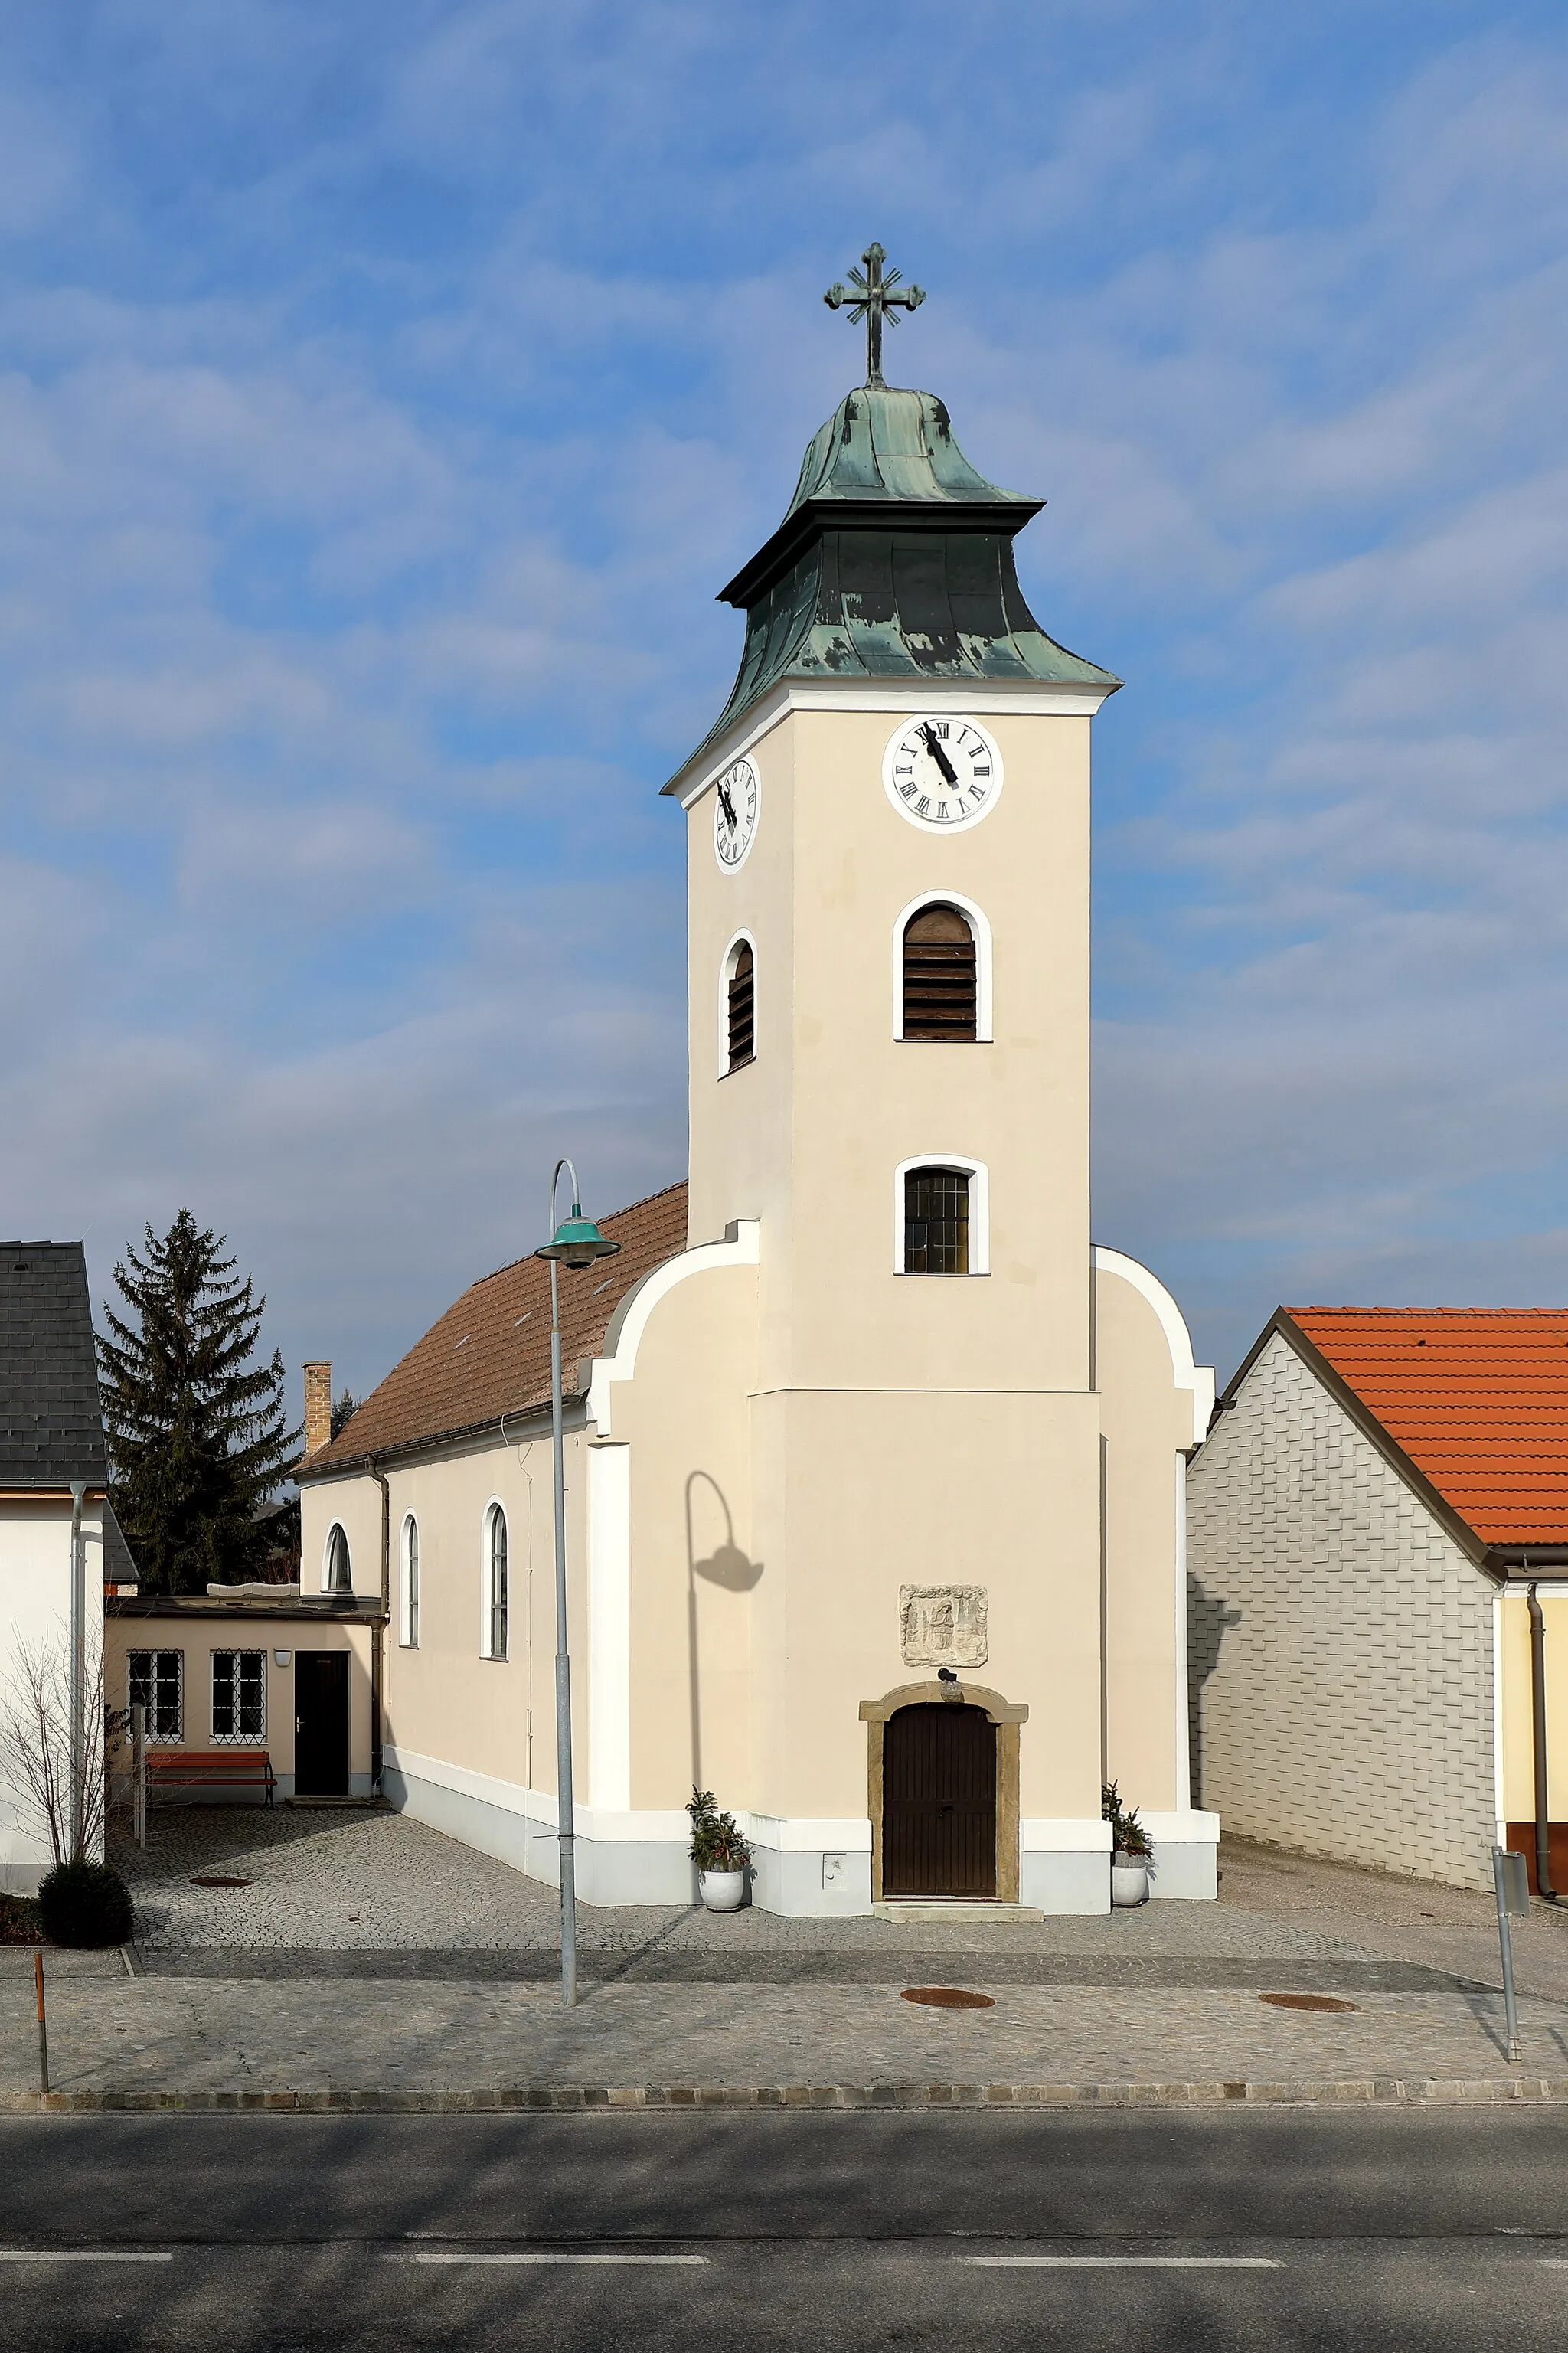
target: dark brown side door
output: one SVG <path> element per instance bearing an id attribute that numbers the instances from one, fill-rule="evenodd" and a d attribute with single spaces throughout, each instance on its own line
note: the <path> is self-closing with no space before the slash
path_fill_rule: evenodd
<path id="1" fill-rule="evenodd" d="M 930 1704 L 898 1710 L 885 1725 L 883 1757 L 883 1895 L 993 1899 L 995 1895 L 995 1729 L 983 1710 L 960 1704 Z"/>
<path id="2" fill-rule="evenodd" d="M 295 1790 L 298 1795 L 342 1796 L 349 1795 L 349 1658 L 346 1651 L 295 1652 L 296 1708 L 295 1740 Z"/>

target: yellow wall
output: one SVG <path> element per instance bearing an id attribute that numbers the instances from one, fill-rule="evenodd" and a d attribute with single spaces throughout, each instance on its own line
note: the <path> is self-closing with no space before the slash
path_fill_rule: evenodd
<path id="1" fill-rule="evenodd" d="M 1502 1694 L 1504 1819 L 1516 1820 L 1534 1817 L 1531 1682 L 1528 1608 L 1524 1594 L 1510 1592 L 1502 1598 Z M 1568 1821 L 1568 1595 L 1543 1593 L 1539 1597 L 1544 1619 L 1550 1819 Z"/>
<path id="2" fill-rule="evenodd" d="M 289 1778 L 294 1771 L 294 1654 L 299 1651 L 347 1651 L 350 1655 L 350 1772 L 358 1777 L 368 1775 L 371 1764 L 371 1629 L 328 1620 L 267 1616 L 237 1610 L 231 1615 L 211 1616 L 173 1612 L 166 1616 L 109 1616 L 105 1627 L 105 1697 L 108 1707 L 123 1708 L 128 1703 L 128 1651 L 147 1649 L 176 1650 L 184 1652 L 183 1748 L 205 1749 L 214 1746 L 211 1718 L 211 1656 L 215 1651 L 265 1650 L 267 1656 L 267 1730 L 264 1743 L 275 1774 Z M 289 1665 L 279 1667 L 275 1655 L 279 1649 L 289 1653 Z"/>

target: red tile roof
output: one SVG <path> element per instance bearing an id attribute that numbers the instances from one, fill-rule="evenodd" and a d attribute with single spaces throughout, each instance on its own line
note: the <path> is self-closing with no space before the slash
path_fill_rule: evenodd
<path id="1" fill-rule="evenodd" d="M 338 1438 L 299 1466 L 301 1479 L 363 1461 L 364 1457 L 450 1436 L 547 1403 L 550 1393 L 549 1262 L 529 1255 L 472 1284 L 361 1405 Z M 620 1253 L 584 1271 L 561 1270 L 562 1364 L 567 1392 L 574 1392 L 577 1359 L 600 1353 L 607 1325 L 620 1302 L 650 1271 L 687 1248 L 687 1187 L 684 1181 L 600 1221 L 602 1231 L 621 1244 Z"/>
<path id="2" fill-rule="evenodd" d="M 1486 1544 L 1506 1546 L 1568 1544 L 1568 1310 L 1382 1309 L 1310 1307 L 1282 1310 L 1458 1516 Z"/>

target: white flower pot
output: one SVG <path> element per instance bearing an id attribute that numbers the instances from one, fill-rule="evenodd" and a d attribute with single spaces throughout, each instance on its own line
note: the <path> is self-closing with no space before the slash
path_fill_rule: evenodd
<path id="1" fill-rule="evenodd" d="M 742 1906 L 745 1887 L 745 1873 L 742 1870 L 727 1871 L 704 1871 L 700 1873 L 699 1884 L 701 1902 L 708 1910 L 714 1912 L 731 1912 Z"/>
<path id="2" fill-rule="evenodd" d="M 1145 1860 L 1117 1853 L 1112 1858 L 1111 1879 L 1111 1900 L 1113 1907 L 1136 1907 L 1146 1902 L 1149 1896 L 1149 1869 Z"/>

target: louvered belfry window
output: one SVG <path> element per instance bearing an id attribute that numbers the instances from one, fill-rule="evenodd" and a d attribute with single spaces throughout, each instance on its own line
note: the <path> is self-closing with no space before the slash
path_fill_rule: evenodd
<path id="1" fill-rule="evenodd" d="M 727 997 L 728 1039 L 728 1070 L 731 1072 L 754 1058 L 754 960 L 752 945 L 742 941 L 735 950 L 731 962 Z"/>
<path id="2" fill-rule="evenodd" d="M 925 906 L 910 918 L 903 935 L 903 1035 L 906 1039 L 973 1041 L 977 1034 L 977 965 L 975 938 L 967 921 L 957 908 L 943 903 Z"/>
<path id="3" fill-rule="evenodd" d="M 905 1176 L 904 1271 L 912 1274 L 966 1274 L 969 1270 L 969 1176 L 963 1171 L 930 1166 L 910 1170 Z"/>

